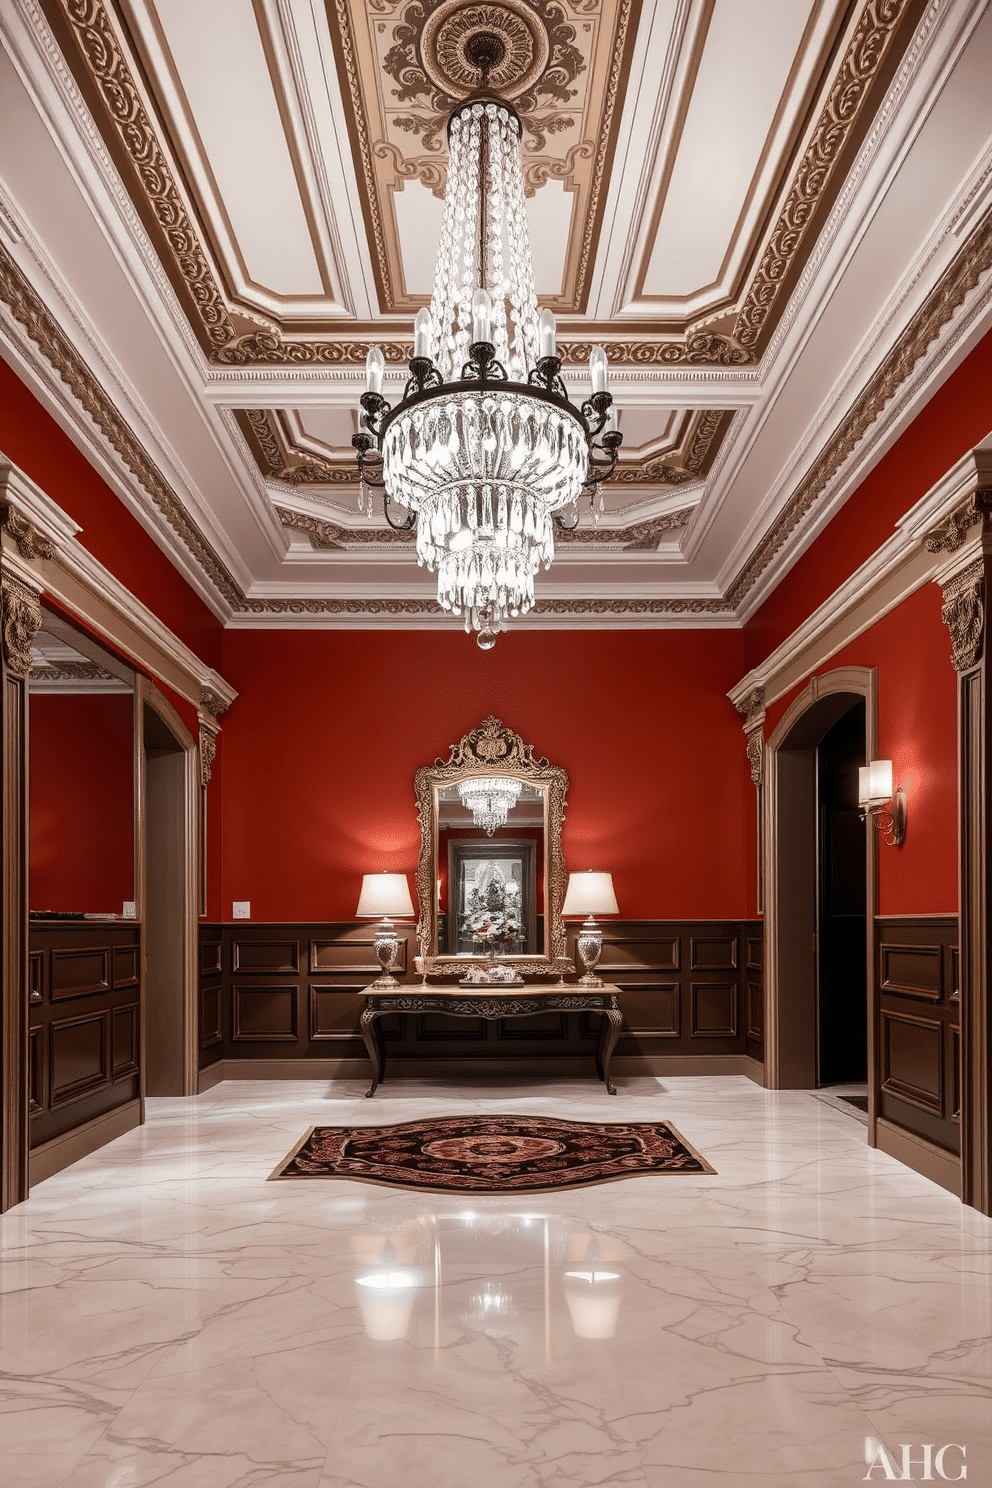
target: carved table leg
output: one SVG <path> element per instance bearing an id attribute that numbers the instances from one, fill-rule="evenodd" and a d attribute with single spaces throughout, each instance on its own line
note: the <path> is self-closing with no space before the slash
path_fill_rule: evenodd
<path id="1" fill-rule="evenodd" d="M 363 1038 L 372 1066 L 372 1078 L 370 1086 L 366 1093 L 367 1098 L 373 1097 L 378 1084 L 383 1077 L 384 1060 L 381 1051 L 379 1030 L 374 1026 L 380 1015 L 375 1009 L 366 1008 L 361 1015 L 360 1025 Z"/>
<path id="2" fill-rule="evenodd" d="M 617 1008 L 603 1009 L 597 1062 L 598 1070 L 609 1094 L 616 1095 L 616 1087 L 609 1080 L 609 1067 L 611 1056 L 620 1034 L 622 1026 L 622 1014 Z"/>

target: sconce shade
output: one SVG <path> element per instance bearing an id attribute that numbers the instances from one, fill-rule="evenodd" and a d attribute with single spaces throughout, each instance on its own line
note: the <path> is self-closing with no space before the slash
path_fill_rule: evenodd
<path id="1" fill-rule="evenodd" d="M 362 888 L 355 917 L 379 918 L 386 916 L 412 916 L 414 911 L 406 874 L 383 872 L 363 875 Z"/>
<path id="2" fill-rule="evenodd" d="M 888 802 L 893 797 L 893 766 L 891 760 L 873 760 L 867 765 L 859 768 L 859 804 L 863 806 Z"/>
<path id="3" fill-rule="evenodd" d="M 611 872 L 588 871 L 570 874 L 562 911 L 562 915 L 620 914 L 613 886 Z"/>

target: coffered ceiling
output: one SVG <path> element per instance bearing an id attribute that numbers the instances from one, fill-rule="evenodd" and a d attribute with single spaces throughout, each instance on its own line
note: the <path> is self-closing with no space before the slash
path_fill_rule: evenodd
<path id="1" fill-rule="evenodd" d="M 556 311 L 569 388 L 582 394 L 591 345 L 606 346 L 625 444 L 598 526 L 586 515 L 539 580 L 530 625 L 739 624 L 756 607 L 947 373 L 992 322 L 992 10 L 987 0 L 298 0 L 0 0 L 0 349 L 228 624 L 446 625 L 409 538 L 359 514 L 351 443 L 368 346 L 381 343 L 388 361 L 387 396 L 402 387 L 416 309 L 429 299 L 445 178 L 447 112 L 476 84 L 464 48 L 475 31 L 498 31 L 507 49 L 492 82 L 519 109 L 538 298 Z"/>

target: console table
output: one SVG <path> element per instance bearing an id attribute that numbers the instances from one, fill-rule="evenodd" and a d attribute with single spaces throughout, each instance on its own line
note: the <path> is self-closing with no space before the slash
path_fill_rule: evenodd
<path id="1" fill-rule="evenodd" d="M 622 1018 L 617 999 L 618 989 L 610 984 L 595 988 L 570 987 L 559 984 L 526 986 L 521 988 L 486 987 L 480 984 L 479 989 L 415 987 L 390 990 L 367 988 L 360 994 L 366 1000 L 361 1019 L 361 1031 L 372 1065 L 372 1080 L 366 1095 L 372 1098 L 379 1083 L 384 1079 L 385 1047 L 379 1020 L 389 1013 L 439 1012 L 456 1017 L 483 1018 L 490 1021 L 531 1015 L 548 1010 L 594 1012 L 601 1015 L 602 1021 L 596 1058 L 597 1071 L 611 1096 L 617 1093 L 609 1078 L 609 1062 L 621 1030 Z"/>

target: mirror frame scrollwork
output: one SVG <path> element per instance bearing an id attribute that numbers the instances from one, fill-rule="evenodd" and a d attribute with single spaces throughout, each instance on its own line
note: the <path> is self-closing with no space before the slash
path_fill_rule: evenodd
<path id="1" fill-rule="evenodd" d="M 544 798 L 544 902 L 545 954 L 498 956 L 522 975 L 555 975 L 575 969 L 565 952 L 566 938 L 561 913 L 566 883 L 561 837 L 568 784 L 568 772 L 544 758 L 534 759 L 532 747 L 492 714 L 450 748 L 449 758 L 416 770 L 415 789 L 421 832 L 421 846 L 416 878 L 419 913 L 417 936 L 425 973 L 437 976 L 461 975 L 466 969 L 466 958 L 437 955 L 437 908 L 438 790 L 467 779 L 496 773 L 519 779 L 542 791 Z"/>

